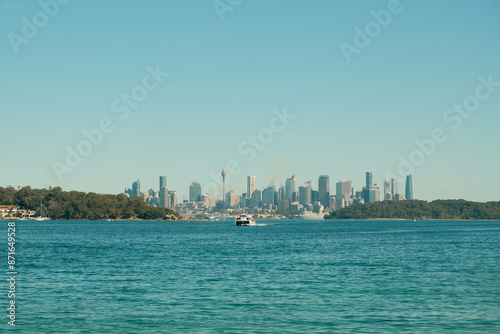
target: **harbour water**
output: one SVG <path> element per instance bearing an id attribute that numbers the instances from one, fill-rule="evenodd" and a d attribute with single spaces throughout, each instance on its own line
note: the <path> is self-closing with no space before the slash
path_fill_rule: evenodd
<path id="1" fill-rule="evenodd" d="M 1 252 L 5 278 L 1 280 L 3 313 L 0 331 L 27 333 L 395 333 L 500 333 L 500 222 L 439 221 L 322 221 L 258 220 L 260 226 L 236 227 L 233 222 L 168 222 L 16 221 L 16 327 L 7 326 L 7 221 L 0 222 L 5 236 Z"/>

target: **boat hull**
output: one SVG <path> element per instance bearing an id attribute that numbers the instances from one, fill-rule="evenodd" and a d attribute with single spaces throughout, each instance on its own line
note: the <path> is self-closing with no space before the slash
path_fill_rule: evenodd
<path id="1" fill-rule="evenodd" d="M 255 225 L 255 222 L 253 221 L 236 221 L 235 224 L 237 226 L 246 226 Z"/>

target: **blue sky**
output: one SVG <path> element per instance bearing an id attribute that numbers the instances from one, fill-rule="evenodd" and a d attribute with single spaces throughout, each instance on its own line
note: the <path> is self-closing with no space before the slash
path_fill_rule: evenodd
<path id="1" fill-rule="evenodd" d="M 499 200 L 500 87 L 484 87 L 483 81 L 500 82 L 500 1 L 406 1 L 329 1 L 268 0 L 220 1 L 226 9 L 221 20 L 211 0 L 187 1 L 70 1 L 66 4 L 45 0 L 52 17 L 35 1 L 0 1 L 0 47 L 2 54 L 0 77 L 2 129 L 0 136 L 5 153 L 1 163 L 0 185 L 47 187 L 52 183 L 66 189 L 118 194 L 138 178 L 144 191 L 158 188 L 158 175 L 167 175 L 168 188 L 187 198 L 189 183 L 199 181 L 206 191 L 216 173 L 232 161 L 241 166 L 229 179 L 225 188 L 244 193 L 247 175 L 257 175 L 257 188 L 283 184 L 286 178 L 295 173 L 298 185 L 311 179 L 316 189 L 319 174 L 329 174 L 332 188 L 339 179 L 352 179 L 355 189 L 363 187 L 366 170 L 373 172 L 374 183 L 382 184 L 391 170 L 396 175 L 402 159 L 411 160 L 415 199 L 460 198 L 478 201 Z M 150 68 L 170 73 L 122 120 L 110 105 L 141 86 Z M 113 127 L 73 169 L 66 163 L 67 147 L 75 150 L 86 138 L 81 131 L 95 129 L 106 118 Z M 356 26 L 366 35 L 370 42 L 346 59 L 340 45 L 356 46 Z M 296 116 L 268 137 L 275 109 Z M 250 147 L 248 137 L 260 137 L 267 139 L 253 160 L 240 151 Z M 414 142 L 429 139 L 435 129 L 441 129 L 445 140 L 430 146 L 427 154 Z M 447 110 L 467 101 L 471 110 L 455 130 L 457 112 L 447 114 Z M 384 25 L 376 22 L 372 13 L 391 13 Z M 58 177 L 54 165 L 68 167 Z M 480 84 L 479 92 L 489 96 L 480 100 L 474 97 Z M 29 31 L 26 24 L 33 24 L 38 32 Z"/>

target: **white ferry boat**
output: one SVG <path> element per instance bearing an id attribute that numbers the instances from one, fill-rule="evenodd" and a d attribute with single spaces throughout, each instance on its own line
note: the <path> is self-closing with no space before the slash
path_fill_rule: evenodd
<path id="1" fill-rule="evenodd" d="M 245 214 L 241 214 L 240 216 L 235 218 L 235 225 L 238 226 L 247 226 L 254 225 L 256 224 L 254 219 L 252 216 Z"/>

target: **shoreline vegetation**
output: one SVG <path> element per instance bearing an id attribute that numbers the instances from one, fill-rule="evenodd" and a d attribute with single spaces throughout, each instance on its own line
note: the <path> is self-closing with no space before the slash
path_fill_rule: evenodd
<path id="1" fill-rule="evenodd" d="M 403 201 L 384 201 L 372 203 L 360 204 L 356 204 L 333 212 L 325 216 L 325 219 L 356 219 L 363 220 L 367 219 L 376 220 L 386 219 L 399 220 L 491 220 L 496 221 L 500 220 L 500 201 L 496 202 L 474 202 L 463 200 L 437 200 L 430 202 L 419 200 L 407 200 Z"/>
<path id="2" fill-rule="evenodd" d="M 51 190 L 43 189 L 33 189 L 28 186 L 18 190 L 12 187 L 4 188 L 0 187 L 0 205 L 10 205 L 18 207 L 24 210 L 31 210 L 36 211 L 37 216 L 45 215 L 49 217 L 53 220 L 105 220 L 109 219 L 114 220 L 176 220 L 180 219 L 179 213 L 171 209 L 149 206 L 142 198 L 130 198 L 124 194 L 113 195 L 109 194 L 86 193 L 75 191 L 65 192 L 59 186 Z M 3 219 L 11 219 L 15 217 L 3 217 Z M 41 211 L 41 203 L 43 203 L 43 214 Z M 17 214 L 17 218 L 20 218 L 20 214 Z"/>

